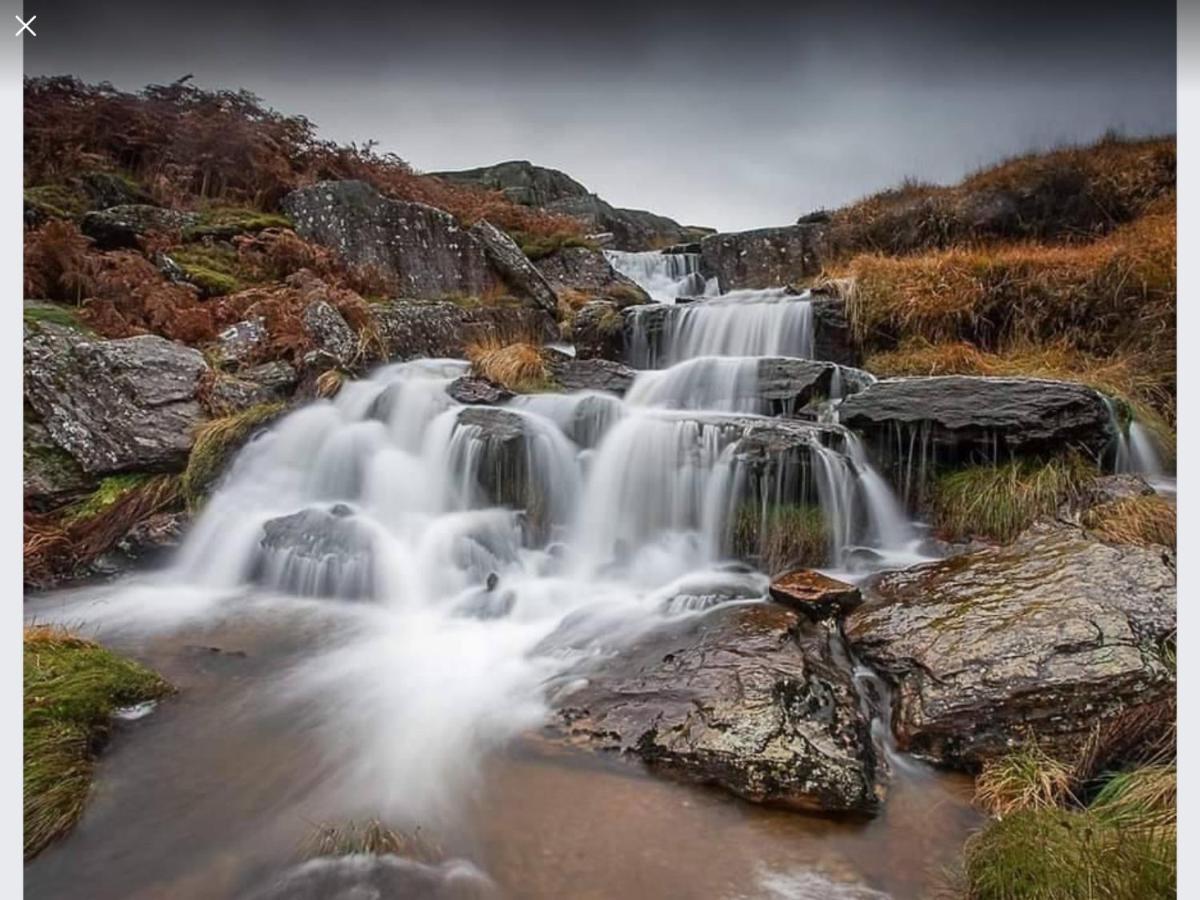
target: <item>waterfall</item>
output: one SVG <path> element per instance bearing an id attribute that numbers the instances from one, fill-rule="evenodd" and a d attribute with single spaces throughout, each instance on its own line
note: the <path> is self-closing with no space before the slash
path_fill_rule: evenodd
<path id="1" fill-rule="evenodd" d="M 626 404 L 636 406 L 756 413 L 766 413 L 766 404 L 758 392 L 758 375 L 759 359 L 755 357 L 701 357 L 691 359 L 664 370 L 648 370 L 640 372 L 625 397 Z"/>
<path id="2" fill-rule="evenodd" d="M 814 351 L 814 329 L 812 304 L 808 295 L 794 296 L 782 289 L 731 292 L 714 299 L 667 307 L 656 305 L 635 307 L 630 310 L 630 363 L 639 368 L 658 368 L 702 356 L 778 356 L 812 359 Z"/>
<path id="3" fill-rule="evenodd" d="M 1150 429 L 1131 416 L 1122 416 L 1113 400 L 1104 395 L 1104 400 L 1108 409 L 1111 426 L 1114 435 L 1112 449 L 1112 467 L 1114 472 L 1137 474 L 1142 476 L 1156 489 L 1174 492 L 1174 479 L 1167 474 L 1157 443 Z"/>
<path id="4" fill-rule="evenodd" d="M 716 287 L 715 279 L 706 280 L 700 272 L 700 255 L 696 253 L 635 252 L 608 250 L 603 252 L 614 269 L 632 280 L 645 290 L 656 303 L 674 304 L 678 298 L 706 296 L 715 293 Z"/>

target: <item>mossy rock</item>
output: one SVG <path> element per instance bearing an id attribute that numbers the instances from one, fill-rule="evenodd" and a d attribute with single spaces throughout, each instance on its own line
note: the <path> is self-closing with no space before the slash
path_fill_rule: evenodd
<path id="1" fill-rule="evenodd" d="M 50 218 L 77 219 L 89 209 L 88 199 L 85 193 L 78 188 L 62 184 L 48 184 L 24 188 L 24 201 L 27 223 L 36 225 Z"/>
<path id="2" fill-rule="evenodd" d="M 77 308 L 54 303 L 48 301 L 26 300 L 23 306 L 23 320 L 26 325 L 36 327 L 44 323 L 50 323 L 74 329 L 92 335 L 92 331 L 81 319 Z"/>
<path id="3" fill-rule="evenodd" d="M 74 826 L 83 811 L 91 783 L 96 749 L 104 743 L 115 709 L 153 700 L 171 693 L 172 687 L 155 673 L 92 642 L 54 628 L 26 628 L 24 640 L 24 855 L 28 860 Z"/>
<path id="4" fill-rule="evenodd" d="M 248 208 L 218 207 L 202 212 L 199 223 L 184 230 L 182 235 L 186 241 L 218 240 L 229 240 L 241 234 L 252 234 L 270 228 L 292 228 L 292 221 L 282 214 L 265 212 Z"/>

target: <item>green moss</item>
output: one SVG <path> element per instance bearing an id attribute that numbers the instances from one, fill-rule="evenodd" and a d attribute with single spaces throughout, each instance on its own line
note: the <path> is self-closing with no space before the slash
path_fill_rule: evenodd
<path id="1" fill-rule="evenodd" d="M 1021 810 L 994 822 L 967 843 L 965 864 L 968 895 L 972 900 L 1146 900 L 1175 896 L 1175 834 L 1118 827 L 1095 812 L 1053 809 Z"/>
<path id="2" fill-rule="evenodd" d="M 182 235 L 186 241 L 197 241 L 205 239 L 227 240 L 240 234 L 253 233 L 269 228 L 292 228 L 292 221 L 284 215 L 243 207 L 214 207 L 201 212 L 199 223 L 184 230 Z"/>
<path id="3" fill-rule="evenodd" d="M 252 283 L 258 280 L 253 272 L 244 265 L 232 247 L 216 244 L 193 244 L 172 248 L 166 255 L 182 269 L 187 280 L 201 289 L 205 296 L 219 296 L 237 292 L 247 283 Z"/>
<path id="4" fill-rule="evenodd" d="M 88 209 L 87 197 L 78 189 L 59 184 L 32 186 L 24 190 L 24 204 L 49 218 L 76 219 Z"/>
<path id="5" fill-rule="evenodd" d="M 35 326 L 42 323 L 49 323 L 71 328 L 88 333 L 92 332 L 80 319 L 76 308 L 46 303 L 34 303 L 26 302 L 23 308 L 23 318 L 24 322 Z"/>
<path id="6" fill-rule="evenodd" d="M 528 259 L 535 261 L 549 256 L 563 248 L 580 247 L 598 251 L 599 245 L 595 242 L 574 234 L 558 233 L 551 235 L 530 235 L 520 232 L 514 232 L 511 235 Z"/>
<path id="7" fill-rule="evenodd" d="M 830 535 L 820 508 L 816 506 L 785 504 L 770 507 L 764 516 L 762 510 L 752 505 L 741 506 L 735 516 L 733 530 L 733 550 L 738 557 L 757 561 L 762 568 L 770 574 L 776 574 L 791 568 L 822 565 L 828 558 Z"/>
<path id="8" fill-rule="evenodd" d="M 114 709 L 165 696 L 172 688 L 156 674 L 93 643 L 50 628 L 27 628 L 24 641 L 24 857 L 29 859 L 75 824 L 82 812 L 90 786 L 95 748 L 102 744 Z"/>
<path id="9" fill-rule="evenodd" d="M 207 422 L 198 430 L 181 483 L 182 492 L 189 507 L 194 509 L 202 503 L 211 485 L 224 470 L 230 459 L 254 431 L 283 412 L 286 406 L 282 401 L 256 405 L 240 412 Z"/>
<path id="10" fill-rule="evenodd" d="M 70 510 L 66 520 L 69 523 L 77 523 L 95 518 L 132 491 L 146 484 L 153 476 L 139 473 L 111 476 L 102 480 L 94 492 Z"/>
<path id="11" fill-rule="evenodd" d="M 1050 515 L 1063 503 L 1073 498 L 1096 472 L 1095 467 L 1075 456 L 1048 461 L 1016 460 L 996 466 L 975 466 L 941 475 L 935 482 L 932 500 L 934 526 L 948 539 L 979 537 L 1005 541 L 1011 540 L 1040 517 Z"/>

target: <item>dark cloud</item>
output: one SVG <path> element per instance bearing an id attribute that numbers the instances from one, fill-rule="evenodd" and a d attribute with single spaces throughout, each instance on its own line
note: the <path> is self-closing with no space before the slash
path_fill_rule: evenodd
<path id="1" fill-rule="evenodd" d="M 25 11 L 39 13 L 39 38 L 25 45 L 27 72 L 70 73 L 131 88 L 193 72 L 199 85 L 248 87 L 279 109 L 309 115 L 327 136 L 347 141 L 373 138 L 422 169 L 457 168 L 522 157 L 564 169 L 613 202 L 651 208 L 687 221 L 735 228 L 784 222 L 813 207 L 838 204 L 909 175 L 949 181 L 1000 156 L 1066 141 L 1088 140 L 1113 127 L 1135 134 L 1175 130 L 1175 10 L 1169 2 L 1091 3 L 923 4 L 699 2 L 369 4 L 356 2 L 206 3 L 168 9 L 164 3 L 27 2 Z"/>

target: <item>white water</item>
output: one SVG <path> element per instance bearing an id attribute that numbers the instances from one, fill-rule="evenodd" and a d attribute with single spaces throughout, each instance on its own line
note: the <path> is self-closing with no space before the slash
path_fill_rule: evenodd
<path id="1" fill-rule="evenodd" d="M 716 357 L 692 358 L 663 370 L 647 370 L 640 372 L 625 397 L 626 404 L 634 406 L 757 413 L 767 412 L 758 391 L 758 375 L 759 359 L 755 357 Z"/>
<path id="2" fill-rule="evenodd" d="M 1104 398 L 1108 407 L 1112 428 L 1115 433 L 1115 450 L 1113 456 L 1113 471 L 1120 473 L 1140 474 L 1152 487 L 1163 493 L 1175 493 L 1175 479 L 1167 472 L 1156 442 L 1151 431 L 1139 421 L 1131 419 L 1124 428 L 1115 405 L 1110 399 Z"/>
<path id="3" fill-rule="evenodd" d="M 687 298 L 714 295 L 716 291 L 716 279 L 705 279 L 700 273 L 700 255 L 695 253 L 634 252 L 606 250 L 604 254 L 614 269 L 634 281 L 646 291 L 656 303 L 674 304 L 679 297 Z"/>

